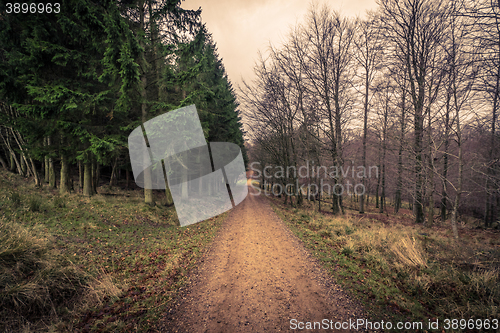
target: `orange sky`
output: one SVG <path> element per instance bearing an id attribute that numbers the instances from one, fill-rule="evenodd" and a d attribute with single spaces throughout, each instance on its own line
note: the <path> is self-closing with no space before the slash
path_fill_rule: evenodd
<path id="1" fill-rule="evenodd" d="M 274 44 L 278 44 L 286 35 L 291 27 L 302 20 L 310 7 L 311 2 L 302 0 L 186 0 L 182 2 L 182 8 L 191 9 L 202 8 L 202 17 L 217 44 L 219 54 L 223 59 L 226 71 L 237 93 L 242 77 L 246 82 L 253 79 L 253 67 L 259 50 L 265 51 L 270 41 Z M 342 14 L 354 16 L 362 14 L 368 9 L 376 9 L 376 0 L 326 1 L 332 9 L 341 10 Z"/>

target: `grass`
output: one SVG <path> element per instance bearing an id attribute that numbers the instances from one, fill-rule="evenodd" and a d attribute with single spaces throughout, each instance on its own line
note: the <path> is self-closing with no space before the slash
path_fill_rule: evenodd
<path id="1" fill-rule="evenodd" d="M 16 208 L 20 206 L 22 202 L 21 195 L 20 197 L 19 193 L 13 191 L 10 195 L 10 201 L 12 204 L 14 208 Z"/>
<path id="2" fill-rule="evenodd" d="M 52 246 L 52 238 L 38 228 L 29 229 L 15 222 L 2 220 L 0 224 L 0 292 L 0 321 L 5 329 L 15 329 L 22 325 L 30 324 L 23 318 L 32 317 L 48 317 L 59 312 L 63 307 L 68 310 L 72 310 L 78 301 L 78 295 L 85 292 L 85 286 L 91 281 L 91 277 L 76 266 Z"/>
<path id="3" fill-rule="evenodd" d="M 187 280 L 187 275 L 213 238 L 226 215 L 221 215 L 204 222 L 180 228 L 174 207 L 152 207 L 143 204 L 143 191 L 126 191 L 118 188 L 106 189 L 106 193 L 87 198 L 78 194 L 58 195 L 58 191 L 47 187 L 37 188 L 26 179 L 0 170 L 0 188 L 11 188 L 12 192 L 0 191 L 0 224 L 3 228 L 0 237 L 6 236 L 15 245 L 7 245 L 4 239 L 0 240 L 0 263 L 4 264 L 3 253 L 14 253 L 12 248 L 23 255 L 11 254 L 8 266 L 2 266 L 0 272 L 0 301 L 10 306 L 0 306 L 0 331 L 41 331 L 64 332 L 74 331 L 91 332 L 145 332 L 151 330 L 168 310 L 178 290 Z"/>
<path id="4" fill-rule="evenodd" d="M 471 319 L 499 318 L 500 312 L 500 232 L 479 230 L 465 226 L 460 229 L 461 238 L 458 244 L 454 241 L 447 225 L 428 228 L 411 223 L 398 216 L 388 217 L 384 214 L 367 214 L 363 215 L 352 213 L 339 217 L 326 213 L 320 213 L 307 202 L 300 208 L 284 206 L 282 199 L 270 198 L 273 208 L 312 253 L 333 276 L 338 283 L 342 285 L 361 301 L 373 319 L 414 321 L 419 320 L 426 323 L 430 319 L 460 318 Z"/>
<path id="5" fill-rule="evenodd" d="M 42 200 L 38 197 L 31 197 L 29 203 L 29 210 L 33 212 L 39 212 L 41 209 L 42 204 Z"/>

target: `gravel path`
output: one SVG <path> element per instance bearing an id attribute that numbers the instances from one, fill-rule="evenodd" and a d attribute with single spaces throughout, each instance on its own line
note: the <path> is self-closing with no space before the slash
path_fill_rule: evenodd
<path id="1" fill-rule="evenodd" d="M 291 331 L 294 326 L 293 318 L 299 322 L 319 322 L 325 319 L 334 323 L 364 318 L 362 309 L 335 285 L 273 211 L 265 197 L 249 194 L 245 201 L 232 210 L 210 250 L 204 257 L 198 268 L 191 277 L 191 282 L 177 300 L 175 305 L 166 316 L 159 331 L 164 332 L 269 332 Z M 308 332 L 320 331 L 325 332 L 348 332 L 348 330 L 326 329 L 328 330 L 304 330 Z M 250 192 L 256 191 L 249 187 Z"/>

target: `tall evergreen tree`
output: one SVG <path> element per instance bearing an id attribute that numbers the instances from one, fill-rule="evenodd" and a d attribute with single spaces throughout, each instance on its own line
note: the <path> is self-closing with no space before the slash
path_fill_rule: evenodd
<path id="1" fill-rule="evenodd" d="M 111 1 L 104 1 L 97 5 L 90 1 L 68 1 L 61 3 L 61 12 L 57 15 L 43 14 L 10 15 L 1 21 L 0 52 L 3 61 L 0 67 L 0 98 L 15 110 L 15 114 L 2 113 L 3 124 L 18 132 L 23 141 L 20 145 L 31 156 L 40 159 L 45 155 L 60 156 L 61 166 L 60 192 L 68 191 L 69 164 L 77 157 L 87 165 L 95 158 L 100 159 L 119 144 L 117 125 L 127 112 L 129 102 L 127 93 L 137 81 L 137 64 L 133 61 L 139 49 L 135 39 L 128 29 L 115 4 Z M 42 146 L 45 137 L 51 137 L 54 144 Z"/>

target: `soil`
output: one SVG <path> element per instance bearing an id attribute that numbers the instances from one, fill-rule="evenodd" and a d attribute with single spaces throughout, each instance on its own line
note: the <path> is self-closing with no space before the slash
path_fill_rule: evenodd
<path id="1" fill-rule="evenodd" d="M 366 318 L 360 305 L 348 297 L 308 253 L 298 239 L 287 228 L 275 213 L 265 197 L 252 195 L 256 191 L 249 185 L 249 194 L 246 199 L 231 211 L 209 251 L 203 257 L 198 267 L 192 274 L 188 286 L 181 292 L 174 305 L 166 315 L 158 330 L 164 332 L 275 332 L 299 330 L 295 323 L 320 322 L 325 319 L 330 323 L 355 321 L 359 318 Z M 338 330 L 332 327 L 322 332 L 349 332 L 349 330 Z M 304 330 L 310 333 L 321 330 Z"/>

